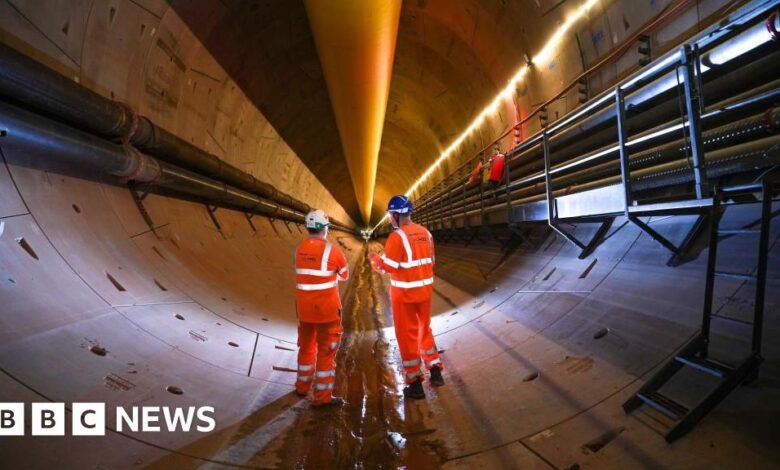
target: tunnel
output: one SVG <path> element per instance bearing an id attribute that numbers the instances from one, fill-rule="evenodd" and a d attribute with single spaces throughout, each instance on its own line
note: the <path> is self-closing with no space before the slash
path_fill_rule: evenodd
<path id="1" fill-rule="evenodd" d="M 0 466 L 6 468 L 241 468 L 383 469 L 778 468 L 780 461 L 780 221 L 780 2 L 727 0 L 304 0 L 0 0 Z M 385 211 L 391 196 L 406 194 L 414 206 L 412 217 L 436 240 L 431 325 L 446 385 L 425 388 L 425 400 L 407 400 L 388 277 L 373 270 L 367 254 L 380 251 L 394 231 Z M 329 244 L 345 253 L 351 278 L 340 285 L 342 336 L 336 359 L 335 392 L 345 405 L 318 410 L 295 392 L 298 344 L 295 249 L 308 235 L 303 217 L 316 208 L 330 216 Z M 101 435 L 77 435 L 84 404 L 105 410 Z M 170 411 L 195 414 L 191 423 L 171 425 Z M 52 409 L 61 431 L 45 428 L 42 409 Z M 496 179 L 490 174 L 498 152 L 506 163 Z"/>

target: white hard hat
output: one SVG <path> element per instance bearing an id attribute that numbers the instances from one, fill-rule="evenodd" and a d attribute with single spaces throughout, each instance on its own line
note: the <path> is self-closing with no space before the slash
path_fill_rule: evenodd
<path id="1" fill-rule="evenodd" d="M 305 226 L 310 229 L 320 230 L 330 225 L 329 219 L 327 215 L 323 210 L 318 209 L 310 212 L 305 216 Z"/>

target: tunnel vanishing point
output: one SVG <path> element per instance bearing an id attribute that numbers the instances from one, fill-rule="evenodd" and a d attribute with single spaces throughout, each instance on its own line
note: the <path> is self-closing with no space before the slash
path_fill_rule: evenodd
<path id="1" fill-rule="evenodd" d="M 780 468 L 780 460 L 780 51 L 780 0 L 235 0 L 0 0 L 0 468 L 212 468 L 379 469 Z M 406 193 L 414 204 L 413 220 L 428 229 L 436 242 L 431 324 L 447 385 L 425 388 L 426 400 L 403 399 L 404 374 L 393 322 L 388 278 L 373 271 L 366 254 L 381 249 L 393 229 L 384 213 L 391 196 Z M 341 287 L 343 336 L 336 358 L 336 392 L 347 404 L 320 410 L 295 393 L 298 344 L 293 251 L 307 236 L 303 216 L 316 207 L 330 215 L 330 243 L 344 252 L 352 275 Z M 84 414 L 84 403 L 105 410 L 101 435 L 77 435 L 97 414 Z"/>

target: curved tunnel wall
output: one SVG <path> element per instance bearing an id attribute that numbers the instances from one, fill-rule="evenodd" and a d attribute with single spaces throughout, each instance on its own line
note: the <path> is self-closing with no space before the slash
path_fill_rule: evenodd
<path id="1" fill-rule="evenodd" d="M 270 424 L 296 401 L 289 398 L 295 364 L 295 328 L 290 253 L 302 234 L 297 226 L 255 217 L 255 233 L 242 214 L 220 209 L 215 214 L 223 229 L 218 232 L 202 205 L 151 195 L 144 202 L 156 227 L 150 232 L 126 189 L 57 175 L 14 164 L 25 156 L 4 153 L 0 176 L 0 345 L 0 389 L 4 401 L 103 401 L 111 405 L 215 405 L 219 429 L 207 438 L 184 434 L 109 434 L 106 439 L 56 440 L 30 439 L 0 442 L 3 454 L 32 466 L 61 463 L 123 467 L 152 464 L 176 451 L 177 463 L 195 466 L 215 457 L 237 464 L 220 452 L 236 432 Z M 780 458 L 774 445 L 778 431 L 766 417 L 776 416 L 780 355 L 777 345 L 780 260 L 777 244 L 780 226 L 773 222 L 764 353 L 767 359 L 757 386 L 740 389 L 702 423 L 690 437 L 670 450 L 650 424 L 625 416 L 619 404 L 657 367 L 695 332 L 700 318 L 705 254 L 676 269 L 664 266 L 668 254 L 650 238 L 618 220 L 606 242 L 590 258 L 580 261 L 574 248 L 540 228 L 529 243 L 508 255 L 493 246 L 438 245 L 434 327 L 450 384 L 436 393 L 429 414 L 409 410 L 441 445 L 440 455 L 454 467 L 492 466 L 506 461 L 541 466 L 540 457 L 560 469 L 575 463 L 629 467 L 644 464 L 703 467 L 715 463 L 749 461 L 768 467 Z M 107 12 L 80 10 L 85 20 L 69 22 L 67 38 L 80 28 L 100 39 L 82 53 L 79 81 L 130 103 L 213 152 L 224 134 L 227 159 L 251 153 L 256 174 L 308 202 L 338 212 L 340 208 L 228 80 L 211 90 L 220 96 L 204 103 L 182 92 L 176 109 L 155 95 L 156 78 L 178 90 L 187 89 L 189 74 L 199 90 L 209 81 L 190 69 L 198 63 L 217 77 L 224 76 L 170 10 L 148 3 L 106 3 Z M 79 49 L 67 41 L 51 41 L 62 28 L 58 21 L 32 21 L 17 4 L 2 2 L 3 40 L 66 72 Z M 120 50 L 141 54 L 128 38 L 150 27 L 177 46 L 188 73 L 168 73 L 179 65 L 155 40 L 147 39 L 148 56 L 125 68 Z M 717 306 L 724 315 L 745 318 L 751 310 L 751 287 L 730 281 L 718 287 Z M 754 240 L 732 238 L 723 244 L 724 269 L 748 272 L 754 268 Z M 720 350 L 731 352 L 747 348 L 744 328 L 728 326 L 716 332 Z M 650 221 L 676 241 L 683 237 L 692 220 L 684 217 Z M 738 226 L 755 220 L 755 213 L 747 207 L 730 211 L 724 222 Z M 356 240 L 336 237 L 355 266 L 362 247 Z M 586 452 L 582 447 L 607 433 L 620 435 L 598 452 Z M 272 151 L 247 143 L 255 132 L 268 137 Z M 111 5 L 117 6 L 113 19 L 126 35 L 110 40 Z M 269 164 L 277 151 L 287 156 L 278 167 Z M 265 178 L 259 168 L 280 168 Z M 231 133 L 225 119 L 244 130 Z M 252 124 L 239 125 L 244 116 L 253 116 Z"/>

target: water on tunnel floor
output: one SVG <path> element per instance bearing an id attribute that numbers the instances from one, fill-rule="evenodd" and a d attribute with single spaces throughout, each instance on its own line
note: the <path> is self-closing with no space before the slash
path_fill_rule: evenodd
<path id="1" fill-rule="evenodd" d="M 446 456 L 439 454 L 442 450 L 440 443 L 426 438 L 435 430 L 427 428 L 421 417 L 426 407 L 422 402 L 404 402 L 402 395 L 403 382 L 399 371 L 398 356 L 392 333 L 392 319 L 388 294 L 380 276 L 372 270 L 363 253 L 353 268 L 354 276 L 343 303 L 342 319 L 344 333 L 337 357 L 337 384 L 335 395 L 344 397 L 347 402 L 343 407 L 319 409 L 304 406 L 297 409 L 294 423 L 270 443 L 264 454 L 256 456 L 252 462 L 258 464 L 271 464 L 271 454 L 281 468 L 353 468 L 357 469 L 438 468 Z"/>

